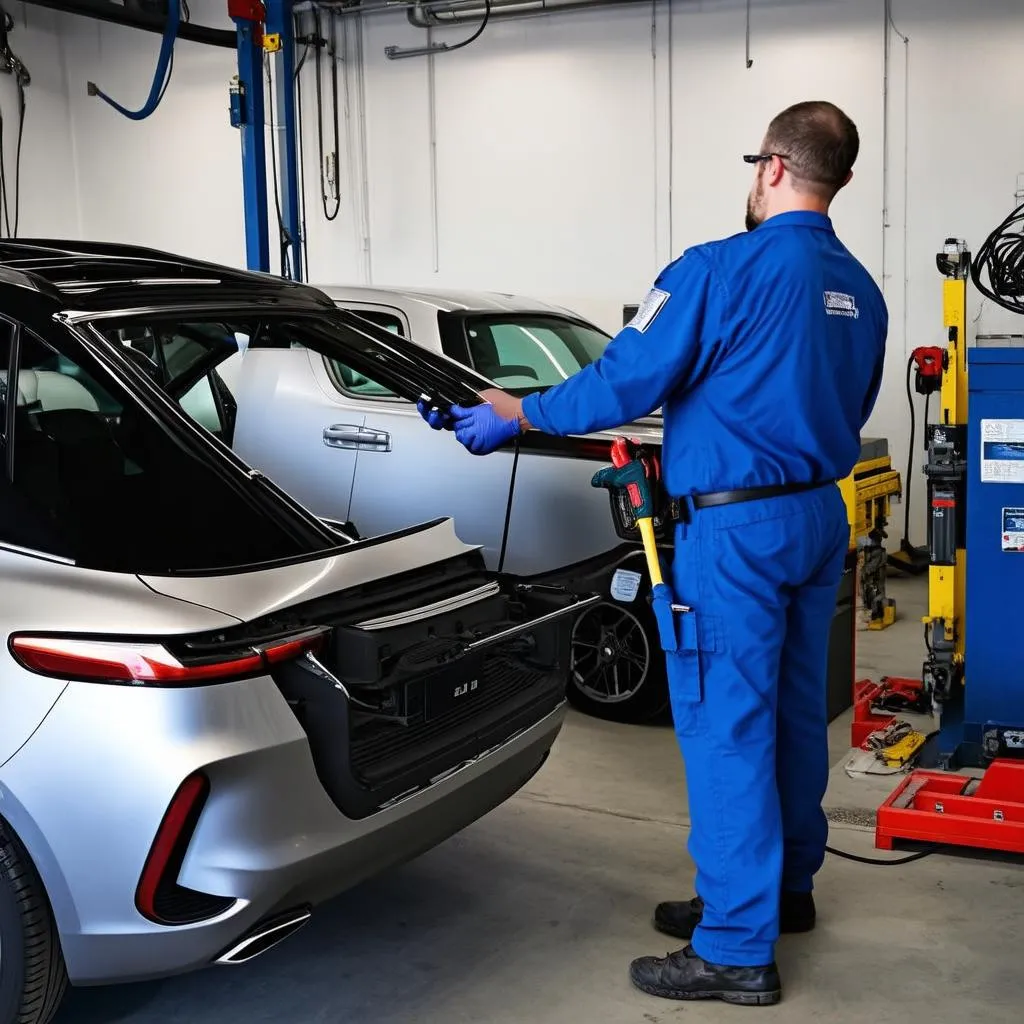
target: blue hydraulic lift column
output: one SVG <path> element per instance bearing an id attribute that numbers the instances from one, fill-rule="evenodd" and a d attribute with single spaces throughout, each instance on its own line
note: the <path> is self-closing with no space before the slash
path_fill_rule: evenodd
<path id="1" fill-rule="evenodd" d="M 282 266 L 282 275 L 298 280 L 303 280 L 301 236 L 300 195 L 298 171 L 297 120 L 295 74 L 295 50 L 293 0 L 267 0 L 266 30 L 268 39 L 275 38 L 276 47 L 275 90 L 275 123 L 279 131 L 278 151 L 282 225 L 288 256 L 287 266 Z"/>
<path id="2" fill-rule="evenodd" d="M 249 270 L 270 272 L 270 260 L 265 125 L 263 24 L 266 12 L 260 0 L 228 0 L 228 11 L 236 26 L 238 39 L 238 75 L 231 94 L 231 123 L 241 131 L 243 190 L 247 266 Z"/>

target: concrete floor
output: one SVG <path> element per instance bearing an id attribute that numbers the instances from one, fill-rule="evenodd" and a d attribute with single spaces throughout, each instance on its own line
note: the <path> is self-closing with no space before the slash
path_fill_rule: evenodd
<path id="1" fill-rule="evenodd" d="M 415 862 L 350 892 L 318 912 L 303 932 L 249 967 L 209 971 L 160 983 L 72 992 L 59 1024 L 216 1024 L 386 1022 L 593 1024 L 656 1024 L 678 1020 L 729 1021 L 752 1011 L 715 1004 L 676 1004 L 647 997 L 631 989 L 626 972 L 631 957 L 675 948 L 648 925 L 658 899 L 690 896 L 694 869 L 686 854 L 687 808 L 681 763 L 671 729 L 616 727 L 573 714 L 548 765 L 524 792 L 460 835 Z M 901 1024 L 910 1019 L 946 1024 L 1020 1022 L 1024 988 L 1019 956 L 1024 934 L 1024 863 L 1007 858 L 935 855 L 907 866 L 876 868 L 829 857 L 818 882 L 819 928 L 811 935 L 784 938 L 777 952 L 786 991 L 774 1018 L 792 1024 Z M 922 581 L 892 584 L 902 621 L 883 633 L 861 633 L 859 651 L 863 675 L 916 675 L 920 670 Z M 846 717 L 833 725 L 833 781 L 826 804 L 835 817 L 830 842 L 845 850 L 876 857 L 870 832 L 849 822 L 851 808 L 865 816 L 895 784 L 853 782 L 842 769 L 849 741 Z"/>

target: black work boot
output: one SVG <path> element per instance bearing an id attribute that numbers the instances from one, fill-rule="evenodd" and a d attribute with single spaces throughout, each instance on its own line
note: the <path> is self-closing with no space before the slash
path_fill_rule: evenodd
<path id="1" fill-rule="evenodd" d="M 636 987 L 647 994 L 669 999 L 684 1000 L 716 999 L 732 1004 L 753 1006 L 777 1004 L 781 999 L 781 981 L 776 964 L 756 967 L 738 967 L 710 964 L 698 956 L 691 947 L 687 947 L 664 958 L 644 957 L 633 961 L 630 968 L 631 980 Z"/>
<path id="2" fill-rule="evenodd" d="M 686 902 L 665 902 L 658 905 L 655 911 L 654 924 L 658 931 L 688 941 L 693 935 L 702 918 L 704 906 L 702 900 L 698 897 Z M 790 892 L 783 891 L 780 900 L 780 932 L 786 934 L 800 933 L 812 930 L 816 922 L 816 911 L 812 893 Z"/>

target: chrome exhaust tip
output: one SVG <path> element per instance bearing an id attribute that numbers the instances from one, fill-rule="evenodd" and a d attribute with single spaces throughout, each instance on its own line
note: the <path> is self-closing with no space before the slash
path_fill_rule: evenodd
<path id="1" fill-rule="evenodd" d="M 226 951 L 214 960 L 214 964 L 233 966 L 243 964 L 252 960 L 273 948 L 295 933 L 309 921 L 311 912 L 308 906 L 287 911 L 261 921 Z"/>

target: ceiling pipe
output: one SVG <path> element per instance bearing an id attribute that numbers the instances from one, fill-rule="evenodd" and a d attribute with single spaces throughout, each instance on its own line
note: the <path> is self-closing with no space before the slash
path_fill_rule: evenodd
<path id="1" fill-rule="evenodd" d="M 467 22 L 483 22 L 485 16 L 489 21 L 505 20 L 589 9 L 631 6 L 648 0 L 492 0 L 489 9 L 475 1 L 467 4 L 447 3 L 442 5 L 416 1 L 405 5 L 408 19 L 412 25 L 424 29 Z M 385 47 L 385 53 L 389 60 L 432 55 L 458 48 L 465 44 L 450 45 L 446 43 L 406 48 L 395 46 Z"/>
<path id="2" fill-rule="evenodd" d="M 437 27 L 458 22 L 482 20 L 485 10 L 482 0 L 369 0 L 359 3 L 346 0 L 298 0 L 293 7 L 296 12 L 308 11 L 317 6 L 330 8 L 342 16 L 366 16 L 406 11 L 411 23 L 420 28 Z M 491 20 L 530 17 L 575 10 L 629 6 L 639 3 L 646 3 L 650 0 L 493 0 L 491 7 Z"/>
<path id="3" fill-rule="evenodd" d="M 28 4 L 64 13 L 68 13 L 160 34 L 164 33 L 167 23 L 166 17 L 162 15 L 151 15 L 108 0 L 23 0 Z M 216 29 L 180 21 L 177 32 L 177 38 L 199 43 L 233 49 L 237 49 L 237 33 L 232 30 Z"/>
<path id="4" fill-rule="evenodd" d="M 630 6 L 648 0 L 491 0 L 491 19 L 509 19 L 588 9 Z M 407 10 L 407 16 L 411 24 L 423 28 L 472 21 L 481 21 L 487 8 L 477 0 L 470 3 L 454 3 L 438 4 L 415 2 Z"/>

